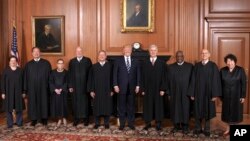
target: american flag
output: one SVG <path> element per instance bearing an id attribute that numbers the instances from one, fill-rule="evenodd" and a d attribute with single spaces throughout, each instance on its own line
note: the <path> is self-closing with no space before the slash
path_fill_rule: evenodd
<path id="1" fill-rule="evenodd" d="M 13 26 L 12 41 L 11 47 L 11 51 L 10 52 L 12 56 L 16 56 L 18 60 L 18 65 L 19 63 L 19 59 L 20 61 L 19 57 L 17 43 L 17 37 L 16 28 L 17 27 Z"/>

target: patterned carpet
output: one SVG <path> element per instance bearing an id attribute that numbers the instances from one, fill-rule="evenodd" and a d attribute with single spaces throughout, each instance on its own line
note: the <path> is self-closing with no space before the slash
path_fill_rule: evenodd
<path id="1" fill-rule="evenodd" d="M 194 138 L 191 130 L 188 135 L 184 135 L 181 133 L 177 133 L 173 134 L 170 127 L 166 128 L 159 132 L 154 129 L 156 128 L 150 128 L 148 131 L 142 130 L 143 126 L 136 127 L 136 130 L 130 130 L 126 127 L 124 131 L 119 131 L 117 126 L 111 126 L 110 129 L 106 129 L 102 126 L 95 130 L 93 128 L 93 124 L 86 127 L 81 124 L 76 127 L 73 127 L 72 124 L 68 124 L 66 127 L 62 125 L 55 130 L 54 128 L 57 123 L 49 123 L 47 127 L 45 127 L 38 123 L 35 127 L 30 126 L 30 123 L 26 123 L 22 128 L 15 126 L 11 129 L 7 129 L 6 126 L 0 126 L 0 140 L 13 141 L 54 141 L 152 141 L 171 140 L 169 141 L 178 140 L 186 141 L 195 140 L 229 140 L 222 136 L 223 131 L 216 130 L 212 132 L 211 137 L 206 137 L 202 134 L 198 137 Z"/>

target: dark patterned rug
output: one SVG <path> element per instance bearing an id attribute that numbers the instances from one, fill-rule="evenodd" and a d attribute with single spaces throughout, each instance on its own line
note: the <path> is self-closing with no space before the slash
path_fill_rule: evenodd
<path id="1" fill-rule="evenodd" d="M 177 140 L 185 141 L 196 140 L 216 140 L 214 141 L 223 140 L 227 140 L 229 139 L 222 137 L 223 131 L 217 130 L 212 131 L 210 137 L 205 137 L 202 133 L 197 137 L 193 137 L 192 130 L 189 134 L 185 135 L 180 132 L 173 134 L 170 127 L 165 128 L 161 131 L 156 131 L 155 128 L 151 128 L 147 131 L 143 130 L 143 126 L 136 127 L 136 130 L 130 130 L 126 127 L 124 131 L 119 131 L 117 126 L 111 126 L 110 129 L 106 129 L 102 126 L 95 130 L 93 128 L 94 125 L 92 124 L 86 127 L 81 124 L 74 128 L 71 123 L 66 126 L 63 125 L 56 129 L 55 128 L 56 123 L 49 123 L 47 127 L 38 124 L 34 127 L 30 126 L 30 123 L 26 123 L 23 127 L 19 127 L 15 126 L 11 129 L 6 128 L 6 126 L 0 126 L 0 140 L 13 141 L 54 141 L 155 141 L 168 140 L 172 141 Z"/>

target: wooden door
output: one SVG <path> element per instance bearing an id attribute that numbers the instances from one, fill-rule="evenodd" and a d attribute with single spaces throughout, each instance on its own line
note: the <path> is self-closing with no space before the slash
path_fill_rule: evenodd
<path id="1" fill-rule="evenodd" d="M 231 53 L 237 56 L 237 65 L 241 66 L 244 68 L 248 79 L 249 71 L 248 73 L 249 65 L 249 46 L 250 48 L 249 41 L 250 33 L 244 33 L 220 32 L 213 32 L 211 38 L 211 44 L 210 48 L 212 55 L 212 60 L 214 60 L 217 64 L 220 69 L 226 65 L 224 62 L 224 58 L 227 54 Z M 249 110 L 248 108 L 249 102 L 249 94 L 247 89 L 247 95 L 246 100 L 244 104 L 244 109 L 243 114 L 247 114 Z M 216 103 L 216 108 L 217 112 L 221 112 L 222 103 L 219 99 Z M 249 85 L 248 83 L 247 86 Z"/>

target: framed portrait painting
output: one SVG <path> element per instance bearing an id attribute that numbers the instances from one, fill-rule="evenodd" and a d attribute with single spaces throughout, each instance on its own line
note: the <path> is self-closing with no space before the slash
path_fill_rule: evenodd
<path id="1" fill-rule="evenodd" d="M 39 16 L 35 16 L 33 17 L 32 18 L 32 43 L 33 47 L 37 47 L 40 48 L 42 56 L 43 55 L 64 55 L 64 16 Z"/>
<path id="2" fill-rule="evenodd" d="M 155 6 L 155 1 L 153 0 L 121 0 L 121 32 L 154 32 L 155 12 L 154 14 Z"/>

